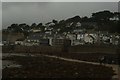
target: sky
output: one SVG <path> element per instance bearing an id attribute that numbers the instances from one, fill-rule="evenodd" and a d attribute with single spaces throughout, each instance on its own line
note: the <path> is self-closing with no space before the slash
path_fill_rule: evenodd
<path id="1" fill-rule="evenodd" d="M 120 1 L 120 0 L 0 0 L 3 2 L 116 2 Z"/>
<path id="2" fill-rule="evenodd" d="M 105 10 L 109 10 L 113 12 L 117 12 L 118 10 L 118 2 L 3 2 L 2 5 L 2 17 L 3 17 L 2 19 L 3 23 L 2 21 L 3 27 L 1 28 L 6 28 L 12 24 L 15 23 L 21 24 L 19 23 L 25 23 L 31 25 L 33 23 L 37 23 L 37 24 L 41 22 L 44 23 L 46 23 L 52 21 L 54 19 L 59 20 L 57 21 L 64 19 L 70 18 L 75 16 L 78 15 L 81 17 L 86 16 L 90 17 L 92 13 Z"/>
<path id="3" fill-rule="evenodd" d="M 2 3 L 0 1 L 0 31 L 2 28 Z"/>
<path id="4" fill-rule="evenodd" d="M 120 12 L 120 0 L 118 3 L 118 12 Z"/>

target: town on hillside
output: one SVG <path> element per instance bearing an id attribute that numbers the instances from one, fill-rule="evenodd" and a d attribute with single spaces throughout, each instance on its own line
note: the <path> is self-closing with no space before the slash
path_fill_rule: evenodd
<path id="1" fill-rule="evenodd" d="M 2 45 L 16 45 L 31 46 L 35 45 L 39 46 L 40 45 L 59 46 L 66 45 L 73 46 L 80 45 L 84 45 L 88 44 L 92 45 L 96 44 L 97 45 L 103 44 L 108 45 L 120 45 L 120 27 L 117 25 L 120 25 L 120 13 L 118 12 L 112 12 L 105 10 L 106 11 L 95 12 L 97 13 L 92 13 L 92 16 L 89 18 L 85 16 L 85 17 L 76 16 L 65 20 L 62 20 L 58 21 L 54 19 L 52 21 L 45 24 L 41 23 L 38 24 L 34 23 L 31 25 L 25 24 L 27 23 L 16 24 L 12 24 L 5 29 L 2 30 Z"/>
<path id="2" fill-rule="evenodd" d="M 81 80 L 114 80 L 119 80 L 119 76 L 120 60 L 120 13 L 118 12 L 113 12 L 106 10 L 102 10 L 104 11 L 99 11 L 91 14 L 91 18 L 86 16 L 82 17 L 79 15 L 74 15 L 67 19 L 59 20 L 54 19 L 49 22 L 45 23 L 40 23 L 42 22 L 36 23 L 31 23 L 31 25 L 26 23 L 13 23 L 12 21 L 12 24 L 8 26 L 3 26 L 3 28 L 7 27 L 6 29 L 2 29 L 2 33 L 0 35 L 2 36 L 2 40 L 0 41 L 2 49 L 2 58 L 1 56 L 2 64 L 2 80 L 11 79 L 15 79 L 20 78 L 29 79 L 33 80 L 38 78 L 42 79 L 43 78 L 49 78 L 53 79 L 58 78 L 78 78 Z M 31 11 L 31 6 L 30 9 Z M 16 19 L 16 14 L 15 17 Z"/>

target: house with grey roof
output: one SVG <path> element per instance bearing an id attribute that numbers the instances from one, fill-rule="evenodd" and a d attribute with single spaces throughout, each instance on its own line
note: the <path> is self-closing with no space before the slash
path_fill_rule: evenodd
<path id="1" fill-rule="evenodd" d="M 15 42 L 15 45 L 24 45 L 24 40 L 26 39 L 22 38 L 21 39 L 17 39 Z"/>
<path id="2" fill-rule="evenodd" d="M 49 39 L 43 37 L 46 35 L 43 33 L 33 33 L 29 35 L 25 41 L 25 45 L 27 46 L 31 46 L 35 45 L 39 46 L 40 45 L 49 45 Z"/>

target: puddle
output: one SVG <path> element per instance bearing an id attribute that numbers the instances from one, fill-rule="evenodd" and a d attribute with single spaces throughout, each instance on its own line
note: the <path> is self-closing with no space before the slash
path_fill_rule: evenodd
<path id="1" fill-rule="evenodd" d="M 7 66 L 7 68 L 16 67 L 17 68 L 21 68 L 21 65 L 16 64 L 12 64 L 12 65 Z"/>
<path id="2" fill-rule="evenodd" d="M 7 60 L 2 60 L 2 69 L 7 68 L 13 68 L 11 67 L 21 68 L 23 66 L 15 63 L 15 62 Z M 4 53 L 6 54 L 2 54 L 2 58 L 14 56 L 29 56 L 34 57 L 36 55 L 30 54 L 25 53 L 27 54 L 23 54 L 19 53 L 21 54 L 17 53 L 19 54 L 13 53 Z"/>
<path id="3" fill-rule="evenodd" d="M 3 59 L 5 57 L 18 56 L 36 56 L 32 54 L 26 54 L 28 53 L 24 54 L 19 53 L 21 54 L 11 53 L 4 53 L 6 54 L 2 54 Z"/>
<path id="4" fill-rule="evenodd" d="M 18 64 L 15 64 L 11 61 L 6 60 L 2 60 L 2 69 L 6 68 L 10 68 L 14 67 L 19 68 L 22 66 Z"/>
<path id="5" fill-rule="evenodd" d="M 11 67 L 21 68 L 22 65 L 17 64 L 12 61 L 6 60 L 2 60 L 2 69 L 7 68 L 13 68 Z M 21 54 L 9 53 L 4 53 L 6 54 L 2 54 L 2 58 L 14 56 L 33 56 L 35 55 L 29 54 Z"/>

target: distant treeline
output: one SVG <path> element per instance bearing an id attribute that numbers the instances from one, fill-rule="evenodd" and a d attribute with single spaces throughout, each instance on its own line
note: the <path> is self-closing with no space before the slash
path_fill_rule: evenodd
<path id="1" fill-rule="evenodd" d="M 94 13 L 93 12 L 91 17 L 86 17 L 88 16 L 81 17 L 78 15 L 77 15 L 74 17 L 64 20 L 63 20 L 58 21 L 54 19 L 52 21 L 45 24 L 41 23 L 38 24 L 34 23 L 31 25 L 29 25 L 25 23 L 18 24 L 14 23 L 7 27 L 7 31 L 16 32 L 22 32 L 27 36 L 29 34 L 29 30 L 33 29 L 34 28 L 39 29 L 42 31 L 40 32 L 45 32 L 46 25 L 51 24 L 49 23 L 53 23 L 56 25 L 52 25 L 48 27 L 53 28 L 53 34 L 56 30 L 61 29 L 57 32 L 59 33 L 68 32 L 68 31 L 70 32 L 74 30 L 76 26 L 74 25 L 78 22 L 87 22 L 96 23 L 97 26 L 81 26 L 81 28 L 90 29 L 95 29 L 97 31 L 107 31 L 113 33 L 118 32 L 116 33 L 120 33 L 120 13 L 118 12 L 111 12 L 107 10 L 103 11 L 101 11 Z M 70 27 L 66 27 L 67 23 L 68 25 L 69 23 L 73 23 Z"/>

